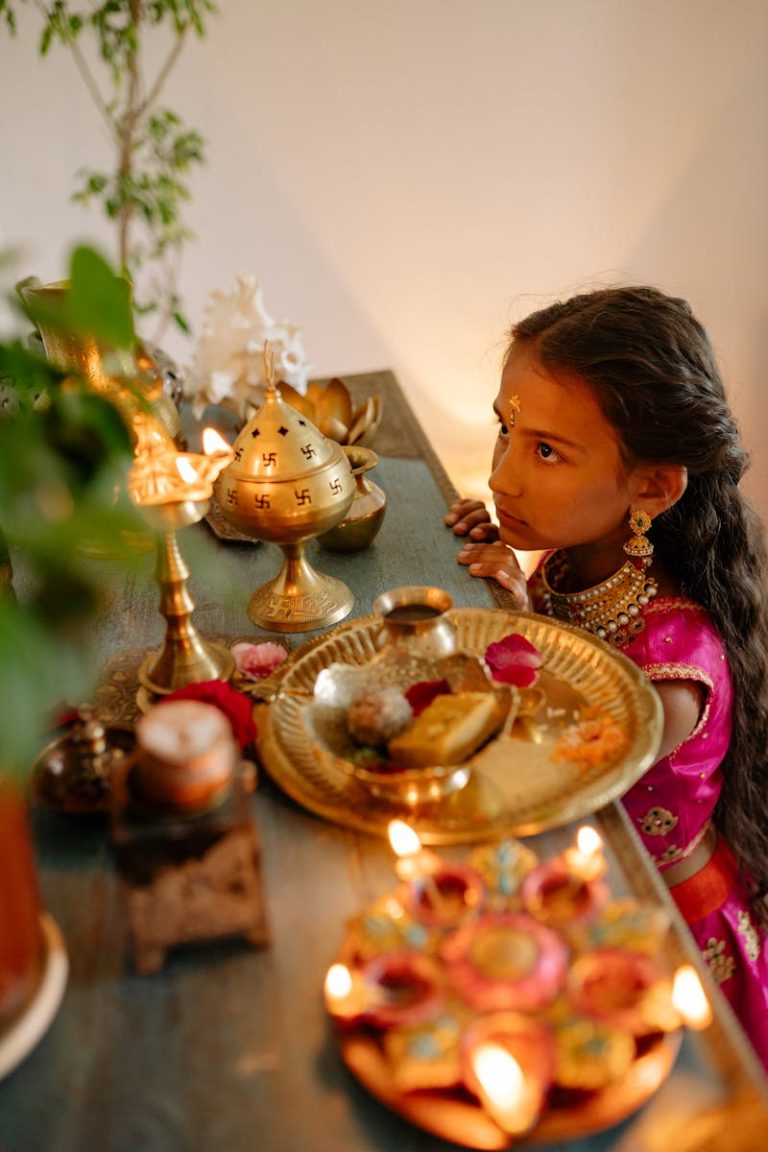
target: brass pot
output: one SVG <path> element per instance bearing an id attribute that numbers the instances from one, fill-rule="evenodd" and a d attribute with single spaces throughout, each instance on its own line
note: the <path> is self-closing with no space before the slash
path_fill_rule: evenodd
<path id="1" fill-rule="evenodd" d="M 347 445 L 342 447 L 350 463 L 355 483 L 355 494 L 347 516 L 333 528 L 319 537 L 319 542 L 328 550 L 340 553 L 357 552 L 369 546 L 382 526 L 386 507 L 386 495 L 380 487 L 368 478 L 366 473 L 378 464 L 378 455 L 371 449 L 357 445 L 351 446 Z"/>

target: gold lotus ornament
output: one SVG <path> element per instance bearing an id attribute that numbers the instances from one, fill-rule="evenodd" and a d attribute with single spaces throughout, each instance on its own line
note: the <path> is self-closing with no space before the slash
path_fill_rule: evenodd
<path id="1" fill-rule="evenodd" d="M 343 445 L 369 445 L 382 419 L 382 401 L 380 396 L 374 394 L 355 407 L 348 389 L 342 380 L 336 377 L 326 382 L 312 381 L 307 386 L 306 394 L 302 394 L 290 385 L 280 382 L 280 389 L 283 399 L 315 424 L 324 435 Z"/>
<path id="2" fill-rule="evenodd" d="M 264 402 L 241 431 L 233 445 L 234 457 L 218 479 L 218 497 L 223 517 L 241 531 L 258 540 L 277 543 L 284 553 L 284 563 L 278 575 L 251 594 L 247 614 L 260 627 L 280 632 L 300 632 L 329 626 L 349 614 L 355 599 L 345 583 L 316 571 L 305 558 L 306 541 L 328 531 L 345 517 L 357 490 L 349 461 L 339 444 L 327 438 L 307 417 L 284 401 L 275 384 L 268 345 L 265 349 L 265 375 L 267 386 Z"/>

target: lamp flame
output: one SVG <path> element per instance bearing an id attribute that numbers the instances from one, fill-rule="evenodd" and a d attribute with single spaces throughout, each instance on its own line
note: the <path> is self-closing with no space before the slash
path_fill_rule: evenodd
<path id="1" fill-rule="evenodd" d="M 230 446 L 217 430 L 212 427 L 206 427 L 202 433 L 202 443 L 204 454 L 211 456 L 225 454 L 231 454 L 232 450 Z"/>
<path id="2" fill-rule="evenodd" d="M 498 1126 L 509 1135 L 521 1134 L 530 1130 L 536 1122 L 540 1112 L 543 1097 L 541 1087 L 538 1083 L 527 1079 L 519 1063 L 506 1048 L 490 1042 L 479 1045 L 471 1054 L 470 1062 L 480 1088 L 480 1098 L 486 1110 Z"/>
<path id="3" fill-rule="evenodd" d="M 178 473 L 185 484 L 196 485 L 200 483 L 201 477 L 191 462 L 182 455 L 177 455 L 175 459 L 175 463 Z"/>
<path id="4" fill-rule="evenodd" d="M 700 1030 L 708 1027 L 712 1020 L 712 1011 L 698 974 L 692 965 L 682 965 L 675 973 L 672 992 L 672 1002 L 687 1026 L 695 1030 Z"/>
<path id="5" fill-rule="evenodd" d="M 585 824 L 577 832 L 576 840 L 579 851 L 586 857 L 590 857 L 595 855 L 601 851 L 602 847 L 602 840 L 600 836 L 594 828 Z"/>
<path id="6" fill-rule="evenodd" d="M 421 842 L 417 833 L 405 821 L 394 819 L 388 823 L 387 832 L 390 844 L 393 850 L 398 857 L 416 856 L 421 850 Z"/>
<path id="7" fill-rule="evenodd" d="M 342 1000 L 348 996 L 352 989 L 352 976 L 348 967 L 341 963 L 334 963 L 327 972 L 325 983 L 325 991 L 329 1001 L 337 1001 Z"/>

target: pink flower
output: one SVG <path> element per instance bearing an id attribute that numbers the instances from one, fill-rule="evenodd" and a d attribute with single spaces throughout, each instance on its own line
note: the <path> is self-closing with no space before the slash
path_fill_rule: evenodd
<path id="1" fill-rule="evenodd" d="M 268 676 L 284 662 L 288 654 L 285 648 L 273 642 L 265 642 L 254 644 L 245 642 L 236 644 L 231 648 L 239 673 L 249 679 L 259 680 Z"/>
<path id="2" fill-rule="evenodd" d="M 414 716 L 418 716 L 437 696 L 451 693 L 451 689 L 447 679 L 417 682 L 409 687 L 404 694 L 413 711 Z"/>
<path id="3" fill-rule="evenodd" d="M 510 684 L 520 688 L 532 685 L 537 679 L 537 670 L 542 662 L 541 653 L 524 637 L 517 633 L 513 633 L 499 641 L 489 644 L 485 652 L 485 661 L 494 680 L 501 683 Z"/>

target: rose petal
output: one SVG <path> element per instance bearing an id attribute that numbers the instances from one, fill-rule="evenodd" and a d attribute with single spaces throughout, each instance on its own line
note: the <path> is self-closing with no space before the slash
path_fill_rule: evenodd
<path id="1" fill-rule="evenodd" d="M 538 669 L 542 662 L 541 653 L 524 637 L 517 633 L 513 633 L 499 641 L 489 644 L 485 652 L 485 662 L 494 680 L 501 683 L 510 684 L 520 687 L 527 687 L 536 682 Z"/>
<path id="2" fill-rule="evenodd" d="M 438 680 L 417 682 L 407 689 L 404 694 L 413 711 L 414 717 L 418 716 L 437 696 L 451 693 L 451 689 L 447 680 L 443 678 Z"/>

